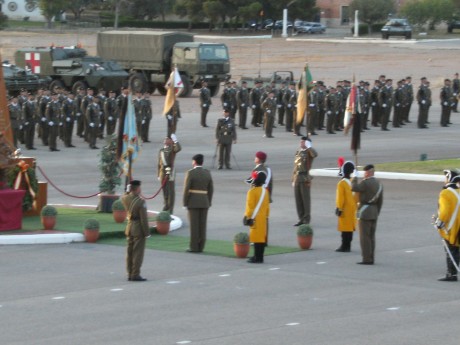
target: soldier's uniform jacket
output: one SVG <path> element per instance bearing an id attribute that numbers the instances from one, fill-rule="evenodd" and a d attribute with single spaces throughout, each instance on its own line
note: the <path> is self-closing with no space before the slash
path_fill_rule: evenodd
<path id="1" fill-rule="evenodd" d="M 405 83 L 403 89 L 404 93 L 407 100 L 407 104 L 412 104 L 413 100 L 414 100 L 414 96 L 413 85 L 410 83 Z"/>
<path id="2" fill-rule="evenodd" d="M 183 206 L 189 209 L 200 208 L 207 208 L 211 207 L 213 194 L 213 183 L 210 172 L 206 169 L 202 168 L 200 165 L 194 168 L 187 171 L 185 178 L 184 185 L 183 202 Z"/>
<path id="3" fill-rule="evenodd" d="M 159 151 L 157 166 L 157 176 L 161 182 L 168 176 L 170 181 L 175 181 L 175 168 L 173 165 L 173 157 L 181 150 L 181 146 L 178 141 L 171 146 L 161 148 Z"/>
<path id="4" fill-rule="evenodd" d="M 337 94 L 330 92 L 326 97 L 326 108 L 328 115 L 336 115 L 339 113 L 338 100 Z"/>
<path id="5" fill-rule="evenodd" d="M 19 103 L 11 103 L 8 105 L 10 116 L 11 124 L 11 128 L 14 129 L 18 129 L 20 125 L 22 120 L 21 119 L 22 111 L 20 106 Z"/>
<path id="6" fill-rule="evenodd" d="M 19 95 L 18 98 L 18 103 L 20 106 L 22 110 L 22 108 L 25 102 L 27 102 L 28 98 L 27 96 Z"/>
<path id="7" fill-rule="evenodd" d="M 112 97 L 105 99 L 104 106 L 104 112 L 106 116 L 106 120 L 109 121 L 116 121 L 118 117 L 118 108 L 117 99 L 113 97 Z"/>
<path id="8" fill-rule="evenodd" d="M 223 90 L 221 97 L 221 99 L 222 105 L 224 109 L 231 109 L 235 107 L 236 105 L 236 99 L 234 89 L 228 87 Z"/>
<path id="9" fill-rule="evenodd" d="M 453 96 L 452 88 L 449 86 L 443 86 L 440 93 L 440 101 L 442 106 L 448 106 L 450 107 L 454 99 Z"/>
<path id="10" fill-rule="evenodd" d="M 429 107 L 431 104 L 431 91 L 428 87 L 423 84 L 419 87 L 417 94 L 417 102 L 422 106 Z"/>
<path id="11" fill-rule="evenodd" d="M 341 214 L 338 219 L 338 231 L 350 232 L 356 230 L 356 217 L 357 201 L 352 191 L 352 185 L 350 180 L 346 178 L 342 178 L 337 184 L 336 197 L 336 208 L 340 210 Z"/>
<path id="12" fill-rule="evenodd" d="M 274 98 L 267 97 L 263 102 L 261 106 L 261 107 L 265 113 L 269 116 L 275 116 L 277 107 L 276 98 L 272 97 Z"/>
<path id="13" fill-rule="evenodd" d="M 39 115 L 41 122 L 44 117 L 46 121 L 46 111 L 47 105 L 51 100 L 51 98 L 50 97 L 45 95 L 46 96 L 41 97 L 40 102 L 38 108 L 38 117 Z"/>
<path id="14" fill-rule="evenodd" d="M 293 89 L 289 89 L 291 88 L 287 89 L 284 95 L 283 100 L 284 104 L 286 108 L 293 109 L 294 106 L 297 102 L 297 98 L 296 91 Z"/>
<path id="15" fill-rule="evenodd" d="M 358 96 L 359 106 L 360 104 L 359 108 L 356 109 L 362 112 L 360 113 L 367 113 L 368 108 L 369 104 L 369 94 L 363 89 L 358 89 L 358 93 L 359 97 Z"/>
<path id="16" fill-rule="evenodd" d="M 383 186 L 373 177 L 363 179 L 359 184 L 357 178 L 353 178 L 352 183 L 352 191 L 359 193 L 359 203 L 358 218 L 365 220 L 376 220 L 380 212 L 383 202 Z"/>
<path id="17" fill-rule="evenodd" d="M 448 241 L 452 245 L 460 245 L 458 235 L 460 227 L 460 212 L 457 213 L 456 219 L 453 219 L 451 224 L 451 219 L 454 215 L 455 209 L 459 201 L 460 203 L 460 193 L 459 189 L 450 187 L 442 190 L 440 193 L 438 201 L 438 218 L 437 222 L 440 221 L 445 224 L 444 229 L 440 229 L 438 230 L 441 237 Z"/>
<path id="18" fill-rule="evenodd" d="M 47 119 L 49 126 L 57 126 L 62 122 L 61 103 L 58 101 L 50 101 L 52 102 L 48 102 L 46 109 L 46 119 Z M 50 125 L 49 123 L 51 122 L 54 124 Z"/>
<path id="19" fill-rule="evenodd" d="M 384 86 L 383 86 L 380 91 L 379 94 L 379 102 L 380 106 L 386 105 L 388 108 L 392 106 L 392 101 L 393 89 L 392 87 Z"/>
<path id="20" fill-rule="evenodd" d="M 87 108 L 85 116 L 86 116 L 87 124 L 94 123 L 94 128 L 98 128 L 101 123 L 101 109 L 98 103 L 91 103 Z"/>
<path id="21" fill-rule="evenodd" d="M 284 108 L 284 103 L 283 99 L 285 94 L 287 90 L 287 87 L 283 87 L 279 89 L 276 97 L 277 103 L 277 104 L 283 106 Z"/>
<path id="22" fill-rule="evenodd" d="M 215 133 L 216 139 L 217 139 L 219 144 L 223 144 L 226 145 L 230 144 L 237 139 L 237 137 L 235 125 L 233 119 L 232 119 L 228 117 L 226 118 L 220 118 L 218 121 L 216 128 L 216 135 Z"/>
<path id="23" fill-rule="evenodd" d="M 262 93 L 262 89 L 259 87 L 252 89 L 249 95 L 250 102 L 250 106 L 252 107 L 255 105 L 256 108 L 260 108 L 260 100 Z"/>
<path id="24" fill-rule="evenodd" d="M 34 101 L 29 101 L 29 100 L 23 104 L 22 111 L 22 121 L 25 126 L 34 125 L 35 123 L 36 106 L 36 102 Z"/>
<path id="25" fill-rule="evenodd" d="M 297 183 L 302 183 L 309 182 L 313 179 L 309 174 L 313 161 L 318 155 L 316 150 L 312 147 L 307 149 L 298 149 L 295 155 L 292 182 Z"/>
<path id="26" fill-rule="evenodd" d="M 267 176 L 266 179 L 264 186 L 266 187 L 270 194 L 270 203 L 272 202 L 273 184 L 273 176 L 271 168 L 267 167 L 263 164 L 262 163 L 257 165 L 256 165 L 253 170 L 253 172 L 256 171 L 261 171 L 265 172 L 266 176 Z"/>
<path id="27" fill-rule="evenodd" d="M 151 104 L 152 106 L 150 99 L 143 98 L 141 101 L 141 108 L 142 120 L 151 120 L 152 118 L 152 111 Z"/>
<path id="28" fill-rule="evenodd" d="M 142 110 L 142 99 L 140 98 L 134 98 L 132 102 L 134 107 L 135 113 L 136 122 L 138 123 L 142 122 L 143 117 Z"/>
<path id="29" fill-rule="evenodd" d="M 317 97 L 318 109 L 322 109 L 325 110 L 325 99 L 326 97 L 325 92 L 321 89 L 320 88 L 317 92 Z"/>
<path id="30" fill-rule="evenodd" d="M 397 107 L 402 107 L 405 103 L 403 88 L 402 86 L 397 88 L 396 88 L 394 92 L 394 105 Z"/>
<path id="31" fill-rule="evenodd" d="M 240 88 L 237 94 L 237 103 L 239 107 L 243 107 L 247 108 L 249 105 L 249 93 L 247 88 Z"/>
<path id="32" fill-rule="evenodd" d="M 62 115 L 64 124 L 70 124 L 74 122 L 76 117 L 76 114 L 78 110 L 75 100 L 67 99 L 62 103 Z"/>
<path id="33" fill-rule="evenodd" d="M 371 106 L 375 106 L 379 104 L 379 95 L 380 89 L 378 86 L 374 86 L 371 90 L 370 94 L 370 98 Z"/>
<path id="34" fill-rule="evenodd" d="M 319 110 L 319 103 L 318 101 L 319 95 L 318 91 L 314 90 L 313 90 L 309 93 L 308 94 L 308 98 L 309 108 L 316 111 Z"/>
<path id="35" fill-rule="evenodd" d="M 335 94 L 336 101 L 336 105 L 337 109 L 339 112 L 343 112 L 345 109 L 345 104 L 347 104 L 343 102 L 343 92 L 341 92 L 337 91 Z"/>
<path id="36" fill-rule="evenodd" d="M 89 95 L 85 95 L 82 99 L 80 106 L 80 110 L 82 114 L 86 114 L 87 107 L 92 103 L 93 97 L 94 96 Z"/>
<path id="37" fill-rule="evenodd" d="M 121 116 L 121 112 L 123 111 L 124 107 L 128 106 L 127 105 L 128 100 L 128 96 L 123 95 L 125 94 L 120 94 L 117 98 L 117 107 L 119 116 Z"/>
<path id="38" fill-rule="evenodd" d="M 82 112 L 81 111 L 81 107 L 83 99 L 85 96 L 82 94 L 78 93 L 75 97 L 74 102 L 75 100 L 76 106 L 76 116 L 81 116 Z"/>
<path id="39" fill-rule="evenodd" d="M 203 107 L 205 104 L 205 107 L 209 107 L 212 103 L 211 92 L 210 94 L 210 89 L 206 87 L 202 87 L 199 92 L 200 104 Z"/>
<path id="40" fill-rule="evenodd" d="M 131 193 L 126 193 L 128 194 L 123 195 L 121 199 L 124 206 L 127 211 L 127 225 L 125 231 L 125 235 L 128 237 L 146 237 L 150 235 L 148 222 L 146 202 L 142 198 Z"/>
<path id="41" fill-rule="evenodd" d="M 460 80 L 457 78 L 456 78 L 452 80 L 452 89 L 455 97 L 456 96 L 459 94 L 460 90 Z"/>

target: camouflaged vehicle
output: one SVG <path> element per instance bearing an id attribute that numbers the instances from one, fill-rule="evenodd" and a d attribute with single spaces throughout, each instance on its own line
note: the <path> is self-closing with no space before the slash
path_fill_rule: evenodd
<path id="1" fill-rule="evenodd" d="M 37 75 L 28 70 L 20 68 L 15 65 L 11 64 L 7 61 L 2 62 L 3 75 L 7 91 L 9 95 L 17 95 L 23 89 L 24 89 L 30 92 L 34 92 L 43 87 L 48 87 L 48 86 L 52 78 L 41 78 Z"/>

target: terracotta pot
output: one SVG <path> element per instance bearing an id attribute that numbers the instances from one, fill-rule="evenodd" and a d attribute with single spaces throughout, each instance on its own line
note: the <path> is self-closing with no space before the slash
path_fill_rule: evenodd
<path id="1" fill-rule="evenodd" d="M 158 234 L 162 235 L 166 235 L 169 233 L 170 229 L 170 221 L 156 221 L 156 230 Z"/>
<path id="2" fill-rule="evenodd" d="M 299 236 L 297 237 L 299 246 L 302 249 L 310 249 L 313 240 L 313 236 Z"/>
<path id="3" fill-rule="evenodd" d="M 92 230 L 86 229 L 84 229 L 84 235 L 86 242 L 93 243 L 95 243 L 99 237 L 99 230 L 91 229 Z"/>
<path id="4" fill-rule="evenodd" d="M 249 243 L 245 244 L 238 243 L 234 243 L 234 249 L 235 255 L 239 258 L 246 258 L 249 252 L 250 248 L 250 247 Z"/>
<path id="5" fill-rule="evenodd" d="M 41 222 L 45 230 L 53 230 L 55 226 L 56 222 L 56 216 L 41 216 Z"/>
<path id="6" fill-rule="evenodd" d="M 113 217 L 116 223 L 122 223 L 126 220 L 127 212 L 126 210 L 114 210 L 113 213 Z"/>

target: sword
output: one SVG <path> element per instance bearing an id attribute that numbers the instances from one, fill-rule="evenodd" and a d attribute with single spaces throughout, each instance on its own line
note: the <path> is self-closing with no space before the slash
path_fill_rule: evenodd
<path id="1" fill-rule="evenodd" d="M 443 246 L 451 261 L 455 268 L 456 268 L 457 272 L 460 272 L 460 268 L 459 267 L 455 261 L 451 252 L 447 244 L 445 239 L 441 239 Z M 442 227 L 441 230 L 447 234 L 450 232 L 444 227 Z M 437 224 L 433 224 L 435 229 L 438 230 L 439 230 L 439 228 L 435 225 Z"/>

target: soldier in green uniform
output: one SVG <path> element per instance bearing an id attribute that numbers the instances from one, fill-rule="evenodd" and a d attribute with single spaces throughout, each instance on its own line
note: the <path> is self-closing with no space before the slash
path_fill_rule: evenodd
<path id="1" fill-rule="evenodd" d="M 111 135 L 115 133 L 116 123 L 117 125 L 118 114 L 118 110 L 116 96 L 115 92 L 112 90 L 110 91 L 109 92 L 109 97 L 105 100 L 104 105 L 104 109 L 106 124 L 106 131 L 107 135 Z"/>
<path id="2" fill-rule="evenodd" d="M 441 90 L 440 95 L 440 99 L 442 110 L 441 118 L 440 123 L 442 127 L 448 127 L 450 122 L 450 118 L 452 107 L 454 97 L 452 92 L 451 83 L 450 79 L 445 79 L 444 81 L 444 85 Z"/>
<path id="3" fill-rule="evenodd" d="M 143 142 L 150 142 L 149 138 L 150 122 L 151 124 L 152 114 L 152 104 L 150 98 L 150 94 L 148 93 L 144 93 L 141 102 L 141 110 L 142 116 L 141 127 L 141 131 L 140 135 Z"/>
<path id="4" fill-rule="evenodd" d="M 180 105 L 178 100 L 175 100 L 174 104 L 166 115 L 167 123 L 167 137 L 171 137 L 171 134 L 175 133 L 177 129 L 177 127 L 178 119 L 181 118 Z"/>
<path id="5" fill-rule="evenodd" d="M 35 130 L 36 112 L 36 106 L 35 98 L 33 94 L 29 93 L 27 101 L 23 103 L 22 110 L 22 117 L 24 132 L 26 149 L 35 150 L 34 143 Z"/>
<path id="6" fill-rule="evenodd" d="M 82 114 L 83 120 L 83 129 L 84 133 L 82 135 L 85 139 L 85 141 L 89 142 L 89 133 L 90 131 L 89 124 L 87 121 L 87 115 L 86 117 L 88 105 L 89 106 L 92 102 L 94 97 L 94 91 L 92 88 L 88 88 L 86 92 L 87 92 L 85 96 L 83 98 L 81 102 L 81 107 L 80 109 Z"/>
<path id="7" fill-rule="evenodd" d="M 279 90 L 276 96 L 278 112 L 278 125 L 284 125 L 285 106 L 284 105 L 283 98 L 285 93 L 287 89 L 285 80 L 283 81 Z"/>
<path id="8" fill-rule="evenodd" d="M 82 138 L 83 138 L 85 120 L 84 119 L 85 113 L 82 113 L 81 106 L 82 106 L 82 102 L 84 98 L 86 95 L 86 91 L 83 87 L 78 90 L 78 93 L 75 98 L 76 106 L 77 109 L 76 114 L 76 123 L 77 127 L 76 131 L 76 135 Z"/>
<path id="9" fill-rule="evenodd" d="M 76 116 L 76 112 L 80 110 L 77 109 L 77 105 L 74 99 L 74 96 L 71 92 L 63 103 L 62 106 L 62 112 L 64 132 L 64 142 L 65 146 L 71 148 L 76 147 L 72 143 L 72 138 L 74 125 Z"/>
<path id="10" fill-rule="evenodd" d="M 302 224 L 309 224 L 311 220 L 311 199 L 310 195 L 311 183 L 312 178 L 309 173 L 312 166 L 313 161 L 318 155 L 317 151 L 312 147 L 310 138 L 303 136 L 300 141 L 300 147 L 296 152 L 294 162 L 294 166 L 292 178 L 292 184 L 294 189 L 294 193 L 298 218 L 298 222 L 293 226 L 298 226 Z"/>
<path id="11" fill-rule="evenodd" d="M 243 80 L 241 87 L 238 91 L 237 96 L 237 103 L 239 114 L 239 128 L 244 129 L 249 129 L 246 127 L 247 115 L 247 110 L 249 106 L 249 92 L 247 88 L 247 82 Z"/>
<path id="12" fill-rule="evenodd" d="M 338 99 L 337 95 L 336 88 L 332 87 L 329 90 L 329 92 L 326 97 L 325 104 L 327 120 L 326 125 L 327 133 L 330 134 L 335 134 L 334 129 L 336 127 L 335 123 L 337 120 L 339 112 L 338 107 Z"/>
<path id="13" fill-rule="evenodd" d="M 409 76 L 407 76 L 404 81 L 404 89 L 403 87 L 406 102 L 403 106 L 403 124 L 408 123 L 413 122 L 409 120 L 409 116 L 412 104 L 414 100 L 414 94 L 412 82 L 412 78 Z"/>
<path id="14" fill-rule="evenodd" d="M 297 103 L 297 94 L 295 88 L 295 83 L 291 82 L 289 86 L 289 88 L 285 93 L 284 97 L 285 111 L 285 125 L 286 131 L 291 132 L 295 131 L 293 130 L 296 119 L 295 118 L 295 107 Z"/>
<path id="15" fill-rule="evenodd" d="M 255 127 L 260 127 L 259 123 L 260 124 L 262 120 L 262 114 L 260 100 L 263 91 L 261 87 L 262 84 L 260 80 L 256 80 L 255 83 L 255 87 L 250 91 L 249 96 L 250 104 L 252 111 L 252 117 L 251 124 Z"/>
<path id="16" fill-rule="evenodd" d="M 52 93 L 52 99 L 47 105 L 45 114 L 48 126 L 49 136 L 48 138 L 49 148 L 50 151 L 61 151 L 57 147 L 58 128 L 59 124 L 62 120 L 61 105 L 58 99 L 58 94 Z"/>
<path id="17" fill-rule="evenodd" d="M 50 91 L 45 89 L 38 105 L 38 110 L 40 122 L 39 125 L 39 137 L 41 137 L 42 141 L 43 146 L 48 146 L 49 136 L 49 128 L 46 117 L 46 109 L 48 104 L 51 100 L 50 95 Z"/>
<path id="18" fill-rule="evenodd" d="M 17 147 L 18 143 L 18 138 L 22 120 L 21 121 L 22 113 L 21 107 L 18 102 L 18 98 L 14 95 L 10 100 L 10 102 L 8 106 L 10 117 L 12 133 L 13 133 L 13 141 L 14 147 L 18 148 Z"/>
<path id="19" fill-rule="evenodd" d="M 381 130 L 385 131 L 389 131 L 388 127 L 387 129 L 389 119 L 390 119 L 391 110 L 393 103 L 393 94 L 392 79 L 387 79 L 384 86 L 380 89 L 379 96 L 379 104 L 381 108 Z"/>
<path id="20" fill-rule="evenodd" d="M 162 185 L 164 201 L 163 206 L 163 211 L 167 211 L 171 214 L 173 214 L 175 199 L 175 167 L 174 165 L 176 154 L 181 151 L 181 146 L 175 134 L 171 134 L 171 138 L 167 137 L 164 140 L 164 146 L 159 150 L 157 166 L 157 176 Z"/>
<path id="21" fill-rule="evenodd" d="M 403 80 L 402 82 L 401 80 L 397 82 L 397 87 L 395 88 L 393 97 L 394 99 L 394 105 L 393 118 L 392 122 L 393 127 L 397 128 L 401 127 L 401 122 L 402 124 L 404 114 L 403 113 L 403 105 L 405 102 L 403 88 Z"/>
<path id="22" fill-rule="evenodd" d="M 136 92 L 136 96 L 132 101 L 135 113 L 136 127 L 139 138 L 142 132 L 142 123 L 143 119 L 142 108 L 142 93 L 140 92 Z"/>
<path id="23" fill-rule="evenodd" d="M 99 133 L 99 129 L 101 124 L 101 112 L 102 114 L 101 108 L 99 104 L 99 97 L 95 95 L 92 99 L 92 103 L 87 107 L 85 117 L 86 117 L 86 121 L 88 125 L 88 133 L 87 131 L 88 137 L 89 147 L 92 149 L 99 149 L 96 145 L 96 141 Z"/>
<path id="24" fill-rule="evenodd" d="M 427 84 L 427 78 L 422 76 L 420 86 L 417 93 L 417 101 L 419 105 L 419 112 L 417 124 L 418 124 L 418 128 L 427 128 L 426 124 L 428 119 L 429 108 L 431 104 L 431 92 Z"/>
<path id="25" fill-rule="evenodd" d="M 132 180 L 129 186 L 129 190 L 121 199 L 124 206 L 127 211 L 127 223 L 125 231 L 125 234 L 127 238 L 127 249 L 126 264 L 128 279 L 130 281 L 144 281 L 147 280 L 140 275 L 140 270 L 143 262 L 146 238 L 150 237 L 150 234 L 147 215 L 147 207 L 145 201 L 140 197 L 141 190 L 140 186 L 141 182 L 136 180 Z"/>
<path id="26" fill-rule="evenodd" d="M 199 92 L 199 96 L 201 112 L 201 118 L 200 123 L 202 127 L 208 127 L 206 123 L 206 120 L 208 112 L 212 103 L 212 100 L 210 90 L 207 86 L 208 86 L 207 80 L 203 80 L 201 84 L 202 84 L 202 86 Z"/>
<path id="27" fill-rule="evenodd" d="M 232 144 L 236 143 L 237 137 L 236 128 L 234 122 L 234 120 L 230 118 L 230 112 L 228 109 L 224 109 L 223 113 L 223 117 L 219 119 L 217 123 L 216 128 L 215 136 L 219 150 L 218 165 L 218 170 L 222 169 L 225 163 L 226 169 L 231 169 L 230 159 L 231 155 Z"/>
<path id="28" fill-rule="evenodd" d="M 318 91 L 318 87 L 316 83 L 315 83 L 312 90 L 308 93 L 308 106 L 307 129 L 307 133 L 309 133 L 312 135 L 318 135 L 315 131 L 316 128 L 318 123 L 318 116 L 319 108 L 318 95 L 319 97 Z"/>
<path id="29" fill-rule="evenodd" d="M 379 100 L 379 94 L 381 86 L 380 81 L 375 79 L 374 84 L 374 85 L 370 92 L 370 102 L 372 115 L 371 120 L 371 125 L 374 127 L 378 127 L 380 124 L 381 118 Z"/>
<path id="30" fill-rule="evenodd" d="M 325 107 L 326 101 L 326 88 L 323 82 L 324 81 L 318 81 L 317 84 L 319 86 L 318 91 L 318 116 L 317 129 L 319 130 L 323 130 L 324 128 L 324 123 L 326 111 L 326 105 Z"/>
<path id="31" fill-rule="evenodd" d="M 273 129 L 276 113 L 277 108 L 277 104 L 274 92 L 270 91 L 267 98 L 262 102 L 261 106 L 263 110 L 264 114 L 264 125 L 265 133 L 264 137 L 269 138 L 274 138 L 273 134 L 272 136 Z"/>

